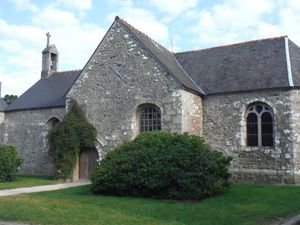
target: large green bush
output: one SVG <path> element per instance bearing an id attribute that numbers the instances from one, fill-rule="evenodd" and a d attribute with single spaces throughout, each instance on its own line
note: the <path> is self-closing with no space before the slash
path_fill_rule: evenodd
<path id="1" fill-rule="evenodd" d="M 126 142 L 115 149 L 108 152 L 94 172 L 92 176 L 92 191 L 96 193 L 125 196 L 136 196 L 173 199 L 200 199 L 224 190 L 227 186 L 230 175 L 228 169 L 232 157 L 226 157 L 221 153 L 213 150 L 209 145 L 205 144 L 202 138 L 192 135 L 171 133 L 159 131 L 155 132 L 142 133 L 132 141 Z"/>
<path id="2" fill-rule="evenodd" d="M 17 169 L 21 164 L 23 160 L 18 156 L 16 150 L 13 146 L 7 145 L 0 145 L 0 181 L 11 181 L 15 179 L 16 175 Z"/>
<path id="3" fill-rule="evenodd" d="M 49 132 L 48 137 L 49 149 L 49 153 L 55 167 L 55 177 L 59 179 L 68 179 L 72 174 L 74 167 L 75 167 L 80 150 L 85 148 L 94 147 L 96 139 L 97 132 L 93 125 L 88 122 L 83 110 L 79 104 L 75 101 L 71 99 L 68 112 L 62 121 L 54 126 Z"/>

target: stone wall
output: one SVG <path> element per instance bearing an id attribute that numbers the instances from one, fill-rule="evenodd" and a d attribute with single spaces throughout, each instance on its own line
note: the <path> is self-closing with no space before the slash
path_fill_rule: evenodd
<path id="1" fill-rule="evenodd" d="M 292 91 L 291 92 L 291 97 L 292 105 L 290 114 L 292 118 L 292 129 L 290 132 L 291 139 L 293 140 L 293 154 L 294 170 L 295 181 L 296 183 L 300 183 L 300 91 L 298 90 L 294 90 Z"/>
<path id="2" fill-rule="evenodd" d="M 174 132 L 182 132 L 182 104 L 186 104 L 190 102 L 193 104 L 201 104 L 201 99 L 197 96 L 187 99 L 192 95 L 182 90 L 181 86 L 152 56 L 149 52 L 144 49 L 125 28 L 116 21 L 106 35 L 83 70 L 80 76 L 73 86 L 67 97 L 74 99 L 84 106 L 88 119 L 96 128 L 98 132 L 98 140 L 101 152 L 104 152 L 115 147 L 127 139 L 133 139 L 139 132 L 137 107 L 144 103 L 154 104 L 161 109 L 162 129 Z M 189 106 L 193 113 L 185 112 L 184 119 L 187 123 L 191 123 L 197 120 L 200 123 L 191 130 L 195 133 L 200 133 L 201 115 L 196 115 L 201 113 L 201 106 Z"/>
<path id="3" fill-rule="evenodd" d="M 193 94 L 193 93 L 183 90 L 181 91 L 182 111 L 182 132 L 188 132 L 195 135 L 202 136 L 202 101 L 201 97 Z"/>
<path id="4" fill-rule="evenodd" d="M 4 112 L 0 112 L 0 144 L 3 144 L 4 138 L 4 134 L 5 124 L 4 122 L 5 116 Z"/>
<path id="5" fill-rule="evenodd" d="M 21 167 L 20 173 L 26 174 L 43 175 L 49 175 L 53 174 L 53 168 L 50 161 L 48 156 L 48 152 L 46 136 L 48 132 L 49 126 L 47 123 L 51 118 L 56 117 L 61 121 L 65 113 L 65 108 L 53 108 L 51 109 L 29 110 L 17 111 L 9 112 L 5 113 L 5 126 L 4 143 L 9 144 L 16 147 L 18 154 L 24 159 L 24 163 Z"/>
<path id="6" fill-rule="evenodd" d="M 232 156 L 233 160 L 231 167 L 233 173 L 233 177 L 238 180 L 247 182 L 252 181 L 263 183 L 294 183 L 293 160 L 293 143 L 295 132 L 292 126 L 292 104 L 291 91 L 271 90 L 273 91 L 257 91 L 253 92 L 213 95 L 206 96 L 203 100 L 203 135 L 209 144 L 211 144 L 214 148 Z M 246 126 L 245 115 L 248 105 L 254 102 L 262 102 L 268 105 L 273 109 L 274 117 L 274 127 L 275 141 L 274 147 L 246 147 Z M 299 121 L 299 110 L 296 117 Z M 300 129 L 298 124 L 295 128 Z"/>

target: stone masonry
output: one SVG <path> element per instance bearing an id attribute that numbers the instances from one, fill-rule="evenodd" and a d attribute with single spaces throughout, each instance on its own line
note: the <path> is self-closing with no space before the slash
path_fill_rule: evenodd
<path id="1" fill-rule="evenodd" d="M 289 114 L 291 117 L 291 122 L 290 120 L 291 125 L 291 129 L 289 132 L 289 140 L 293 140 L 293 153 L 292 157 L 293 161 L 293 168 L 295 180 L 295 183 L 300 183 L 300 91 L 298 90 L 292 90 L 291 93 L 291 110 Z"/>
<path id="2" fill-rule="evenodd" d="M 21 167 L 21 173 L 28 174 L 49 175 L 53 175 L 53 167 L 48 155 L 48 151 L 47 142 L 46 136 L 51 125 L 48 121 L 55 117 L 61 121 L 65 113 L 65 108 L 54 108 L 52 109 L 31 110 L 11 112 L 5 114 L 5 126 L 4 143 L 12 145 L 16 148 L 18 153 L 24 161 Z"/>
<path id="3" fill-rule="evenodd" d="M 154 104 L 160 108 L 162 117 L 162 130 L 177 132 L 187 131 L 197 134 L 201 134 L 201 125 L 202 115 L 201 98 L 182 89 L 177 81 L 169 74 L 165 70 L 133 37 L 128 31 L 117 22 L 115 22 L 106 35 L 83 70 L 80 76 L 67 96 L 74 99 L 84 106 L 89 121 L 97 128 L 100 147 L 102 152 L 112 149 L 124 141 L 135 137 L 138 133 L 138 121 L 137 114 L 139 105 L 147 103 Z"/>
<path id="4" fill-rule="evenodd" d="M 290 91 L 273 90 L 271 91 L 260 91 L 230 94 L 214 95 L 206 96 L 203 100 L 203 135 L 208 143 L 218 150 L 233 157 L 233 161 L 231 166 L 231 170 L 235 179 L 246 182 L 253 181 L 261 183 L 294 183 L 294 177 L 293 158 L 294 152 L 293 147 L 295 136 L 295 132 L 292 123 L 293 118 L 291 109 L 294 98 L 293 97 L 294 93 Z M 255 102 L 262 102 L 268 105 L 273 109 L 274 119 L 274 132 L 275 136 L 274 147 L 250 147 L 246 146 L 246 126 L 245 115 L 248 105 Z"/>

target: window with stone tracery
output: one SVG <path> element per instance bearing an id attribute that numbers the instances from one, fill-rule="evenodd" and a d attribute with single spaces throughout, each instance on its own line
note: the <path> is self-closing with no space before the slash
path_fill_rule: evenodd
<path id="1" fill-rule="evenodd" d="M 246 117 L 247 131 L 247 146 L 272 146 L 274 145 L 273 122 L 273 116 L 272 109 L 268 106 L 266 104 L 260 103 L 256 103 L 258 104 L 251 105 L 247 111 Z"/>

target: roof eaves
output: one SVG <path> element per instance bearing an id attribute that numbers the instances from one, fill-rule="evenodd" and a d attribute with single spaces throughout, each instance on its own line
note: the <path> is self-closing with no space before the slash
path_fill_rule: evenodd
<path id="1" fill-rule="evenodd" d="M 2 111 L 5 113 L 20 111 L 33 110 L 51 109 L 52 108 L 63 108 L 65 107 L 65 103 L 64 105 L 51 106 L 47 106 L 33 107 L 24 108 L 16 109 L 17 108 L 13 109 L 7 109 L 9 110 L 5 109 Z"/>
<path id="2" fill-rule="evenodd" d="M 223 91 L 208 93 L 207 92 L 206 96 L 221 95 L 235 94 L 240 93 L 245 93 L 261 91 L 268 91 L 281 90 L 288 91 L 286 90 L 296 89 L 300 89 L 300 86 L 296 86 L 290 87 L 291 86 L 287 86 L 283 87 L 276 87 L 264 88 L 260 88 L 248 90 L 240 90 L 226 91 L 221 92 Z"/>

